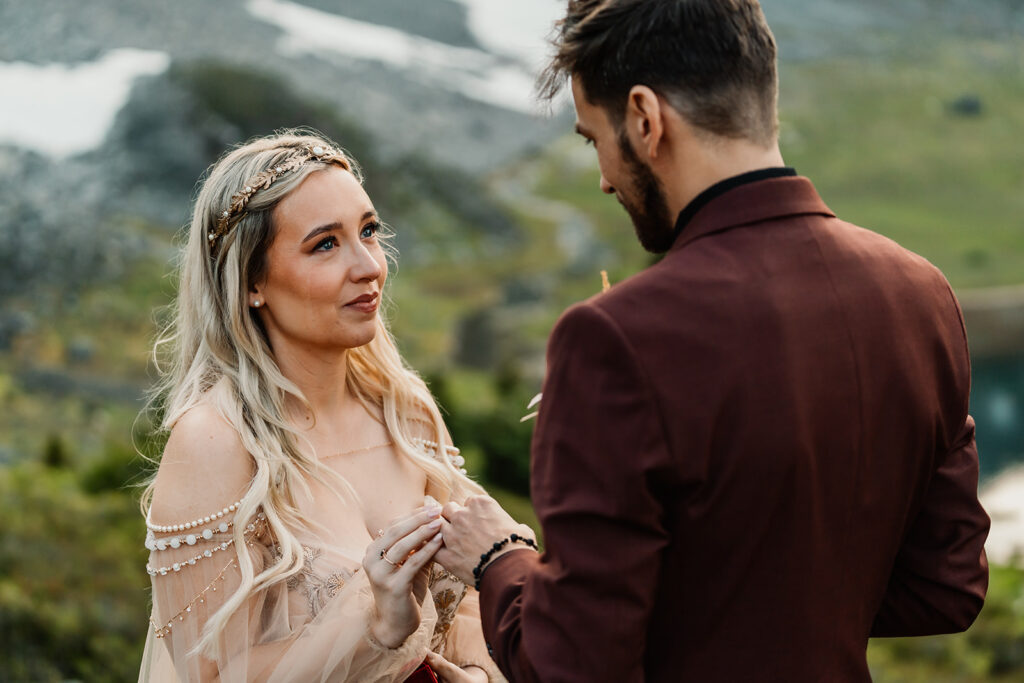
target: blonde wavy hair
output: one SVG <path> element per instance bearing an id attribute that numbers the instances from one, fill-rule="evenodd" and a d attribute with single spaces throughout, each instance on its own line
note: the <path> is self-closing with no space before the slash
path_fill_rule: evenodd
<path id="1" fill-rule="evenodd" d="M 286 418 L 285 405 L 290 399 L 310 407 L 299 388 L 282 374 L 258 317 L 248 304 L 250 286 L 261 279 L 267 266 L 265 256 L 275 234 L 273 208 L 310 175 L 332 165 L 343 167 L 363 183 L 361 170 L 342 148 L 314 130 L 292 129 L 252 140 L 230 151 L 211 167 L 197 197 L 179 267 L 179 288 L 170 323 L 157 339 L 153 353 L 161 376 L 150 403 L 165 412 L 158 430 L 168 432 L 187 411 L 208 400 L 234 429 L 256 465 L 252 483 L 235 514 L 240 521 L 249 519 L 262 509 L 280 558 L 257 575 L 249 553 L 239 552 L 240 588 L 207 622 L 196 650 L 216 655 L 218 637 L 234 613 L 253 594 L 299 573 L 303 567 L 303 550 L 292 529 L 310 529 L 296 507 L 296 491 L 308 491 L 308 478 L 327 484 L 340 496 L 353 490 L 334 470 L 321 466 L 311 445 L 304 451 L 297 444 L 306 440 Z M 381 414 L 395 451 L 424 471 L 429 481 L 451 499 L 484 491 L 443 457 L 448 434 L 435 401 L 423 380 L 402 359 L 384 319 L 378 316 L 376 335 L 369 344 L 348 350 L 346 387 L 373 415 Z M 227 232 L 211 240 L 224 211 L 251 178 L 294 159 L 317 145 L 340 152 L 327 161 L 313 158 L 275 179 L 271 185 L 252 194 L 242 216 Z M 422 434 L 439 444 L 440 459 L 431 457 L 413 443 Z M 154 482 L 150 480 L 141 500 L 142 512 L 148 516 Z M 235 548 L 244 548 L 244 524 L 234 525 Z M 387 245 L 389 260 L 395 251 Z"/>

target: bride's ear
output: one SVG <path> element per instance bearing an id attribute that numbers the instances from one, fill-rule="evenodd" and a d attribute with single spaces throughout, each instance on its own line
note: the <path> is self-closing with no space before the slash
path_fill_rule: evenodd
<path id="1" fill-rule="evenodd" d="M 262 288 L 257 285 L 250 288 L 248 295 L 248 303 L 249 307 L 258 309 L 265 305 L 265 298 L 261 292 Z"/>

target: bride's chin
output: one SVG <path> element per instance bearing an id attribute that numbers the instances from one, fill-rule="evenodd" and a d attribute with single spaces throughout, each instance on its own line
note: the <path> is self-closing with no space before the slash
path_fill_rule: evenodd
<path id="1" fill-rule="evenodd" d="M 366 345 L 373 341 L 376 336 L 376 330 L 375 328 L 362 334 L 353 334 L 346 339 L 342 345 L 347 349 L 358 348 Z"/>

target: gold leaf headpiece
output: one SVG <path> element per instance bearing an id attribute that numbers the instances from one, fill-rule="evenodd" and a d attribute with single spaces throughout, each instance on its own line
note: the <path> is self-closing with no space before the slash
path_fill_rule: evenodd
<path id="1" fill-rule="evenodd" d="M 246 208 L 250 200 L 257 192 L 269 188 L 279 177 L 296 170 L 313 160 L 325 163 L 335 163 L 348 170 L 352 170 L 347 157 L 339 151 L 325 145 L 309 145 L 294 156 L 278 164 L 255 175 L 246 182 L 242 190 L 233 195 L 227 209 L 223 210 L 219 216 L 214 230 L 208 233 L 207 238 L 212 250 L 219 238 L 228 233 L 232 228 L 246 213 Z"/>

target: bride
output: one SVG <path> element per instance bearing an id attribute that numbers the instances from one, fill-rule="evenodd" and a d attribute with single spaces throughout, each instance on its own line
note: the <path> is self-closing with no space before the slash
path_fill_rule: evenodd
<path id="1" fill-rule="evenodd" d="M 362 186 L 359 168 L 338 146 L 318 135 L 291 131 L 255 140 L 230 152 L 212 168 L 199 194 L 181 264 L 175 321 L 156 346 L 171 345 L 173 361 L 161 385 L 168 441 L 157 472 L 143 499 L 154 609 L 139 680 L 312 681 L 472 681 L 503 680 L 483 643 L 476 592 L 431 561 L 441 545 L 439 505 L 483 491 L 465 475 L 432 396 L 420 378 L 405 365 L 379 312 L 388 270 L 387 231 Z"/>

